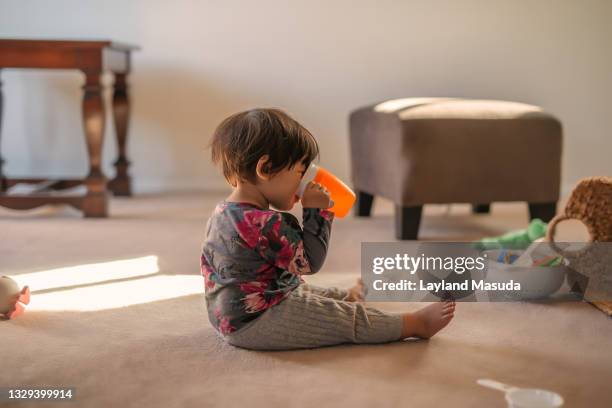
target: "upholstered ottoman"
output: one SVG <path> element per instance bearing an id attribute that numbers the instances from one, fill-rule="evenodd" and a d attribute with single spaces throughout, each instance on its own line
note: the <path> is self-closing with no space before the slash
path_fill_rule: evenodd
<path id="1" fill-rule="evenodd" d="M 432 203 L 472 203 L 474 212 L 489 212 L 490 204 L 495 201 L 524 201 L 528 203 L 530 217 L 549 221 L 555 214 L 559 196 L 562 144 L 562 126 L 559 120 L 536 106 L 513 102 L 454 98 L 408 98 L 383 102 L 353 111 L 350 116 L 351 178 L 357 194 L 356 216 L 370 216 L 374 196 L 386 197 L 395 203 L 396 239 L 417 239 L 423 204 Z"/>

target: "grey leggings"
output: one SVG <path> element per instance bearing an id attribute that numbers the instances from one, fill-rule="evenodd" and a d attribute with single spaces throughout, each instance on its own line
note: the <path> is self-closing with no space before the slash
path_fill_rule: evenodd
<path id="1" fill-rule="evenodd" d="M 306 284 L 302 284 L 280 303 L 270 308 L 259 317 L 237 331 L 223 337 L 229 344 L 244 348 L 258 350 L 283 350 L 320 347 L 346 343 L 382 343 L 400 340 L 403 324 L 402 317 L 398 314 L 390 314 L 360 303 L 346 301 L 347 291 L 334 288 L 323 288 Z"/>

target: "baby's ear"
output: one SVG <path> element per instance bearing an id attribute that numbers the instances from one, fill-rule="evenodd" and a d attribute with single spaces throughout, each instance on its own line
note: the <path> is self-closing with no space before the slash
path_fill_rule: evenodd
<path id="1" fill-rule="evenodd" d="M 269 179 L 271 175 L 271 171 L 272 165 L 269 160 L 269 156 L 267 155 L 263 155 L 258 161 L 256 168 L 256 175 L 261 178 L 265 180 Z"/>

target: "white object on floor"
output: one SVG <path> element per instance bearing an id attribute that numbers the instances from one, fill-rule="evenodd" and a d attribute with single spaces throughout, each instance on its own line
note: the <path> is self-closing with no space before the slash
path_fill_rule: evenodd
<path id="1" fill-rule="evenodd" d="M 542 243 L 545 239 L 541 238 L 529 244 L 530 245 L 515 262 L 512 263 L 513 266 L 522 267 L 527 267 L 533 265 L 533 254 L 540 251 L 536 250 L 543 247 Z"/>
<path id="2" fill-rule="evenodd" d="M 520 267 L 528 267 L 532 266 L 536 260 L 545 258 L 551 256 L 559 256 L 544 238 L 540 238 L 532 243 L 512 265 Z M 560 242 L 556 244 L 562 249 L 566 249 L 572 246 L 568 243 L 564 243 Z"/>
<path id="3" fill-rule="evenodd" d="M 485 252 L 489 260 L 485 279 L 491 282 L 496 282 L 503 283 L 512 280 L 520 285 L 521 289 L 518 291 L 496 291 L 497 294 L 501 294 L 505 297 L 518 300 L 538 299 L 546 297 L 551 295 L 558 291 L 563 284 L 568 268 L 565 263 L 555 266 L 548 267 L 534 266 L 521 267 L 516 265 L 516 261 L 511 264 L 505 264 L 494 261 L 499 258 L 500 250 L 490 250 Z"/>
<path id="4" fill-rule="evenodd" d="M 505 398 L 509 408 L 554 408 L 562 406 L 564 402 L 562 396 L 555 392 L 541 389 L 522 388 L 516 387 L 493 380 L 487 379 L 480 379 L 476 382 L 482 386 L 505 392 Z"/>

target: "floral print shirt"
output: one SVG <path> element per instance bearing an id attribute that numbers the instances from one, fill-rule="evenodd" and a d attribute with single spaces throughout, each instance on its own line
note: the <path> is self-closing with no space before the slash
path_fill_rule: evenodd
<path id="1" fill-rule="evenodd" d="M 280 303 L 293 290 L 305 281 L 300 276 L 316 273 L 322 266 L 326 256 L 334 213 L 324 209 L 303 208 L 303 229 L 293 214 L 271 210 L 264 210 L 253 204 L 244 202 L 230 202 L 223 200 L 215 208 L 205 227 L 205 237 L 201 257 L 201 272 L 204 278 L 205 296 L 209 319 L 214 327 L 223 335 L 238 330 L 247 323 L 258 317 L 268 308 Z"/>

